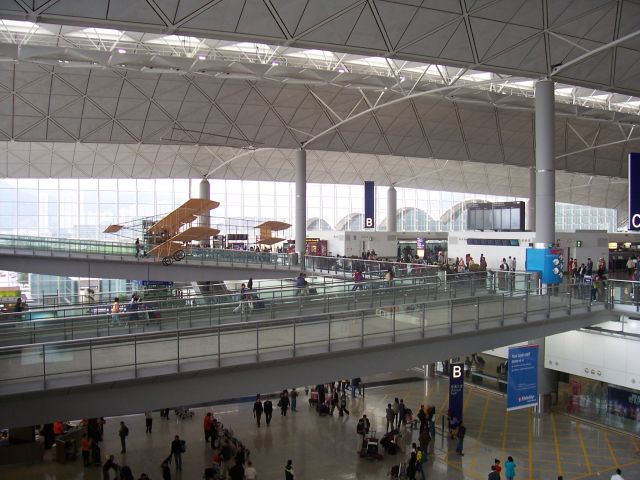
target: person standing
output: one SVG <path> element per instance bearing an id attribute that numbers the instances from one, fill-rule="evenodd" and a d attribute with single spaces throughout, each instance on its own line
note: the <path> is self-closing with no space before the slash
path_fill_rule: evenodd
<path id="1" fill-rule="evenodd" d="M 409 461 L 408 462 L 407 468 L 406 472 L 408 480 L 415 480 L 416 468 L 416 466 L 417 458 L 415 450 L 414 452 L 411 452 Z"/>
<path id="2" fill-rule="evenodd" d="M 496 466 L 495 464 L 491 466 L 491 471 L 488 475 L 488 480 L 500 480 L 500 475 L 496 470 Z"/>
<path id="3" fill-rule="evenodd" d="M 513 456 L 508 456 L 508 458 L 504 465 L 506 479 L 509 480 L 514 480 L 515 476 L 515 471 L 516 465 L 512 457 Z"/>
<path id="4" fill-rule="evenodd" d="M 399 409 L 400 405 L 399 400 L 398 398 L 395 398 L 392 407 L 394 414 L 394 419 L 392 425 L 394 429 L 396 424 L 399 425 Z"/>
<path id="5" fill-rule="evenodd" d="M 253 279 L 251 278 L 250 277 L 247 283 L 247 289 L 250 291 L 254 290 L 253 289 Z"/>
<path id="6" fill-rule="evenodd" d="M 403 399 L 400 399 L 400 402 L 398 408 L 398 416 L 397 427 L 395 427 L 399 430 L 401 426 L 406 424 L 405 419 L 406 412 L 406 408 Z"/>
<path id="7" fill-rule="evenodd" d="M 126 438 L 129 434 L 129 430 L 127 426 L 125 424 L 123 420 L 122 422 L 121 420 L 119 429 L 118 434 L 120 438 L 121 446 L 121 453 L 126 453 Z"/>
<path id="8" fill-rule="evenodd" d="M 615 473 L 611 476 L 611 480 L 624 480 L 624 479 L 621 475 L 621 469 L 617 468 Z"/>
<path id="9" fill-rule="evenodd" d="M 257 480 L 257 472 L 251 461 L 247 461 L 247 467 L 245 470 L 245 476 L 246 480 Z"/>
<path id="10" fill-rule="evenodd" d="M 457 431 L 457 436 L 458 440 L 457 444 L 456 451 L 460 456 L 464 456 L 463 450 L 463 446 L 464 438 L 466 434 L 466 428 L 463 422 L 460 422 Z"/>
<path id="11" fill-rule="evenodd" d="M 83 434 L 81 442 L 81 449 L 83 461 L 83 466 L 88 468 L 91 464 L 90 459 L 90 447 L 91 447 L 89 438 L 88 438 L 87 434 Z"/>
<path id="12" fill-rule="evenodd" d="M 153 419 L 151 410 L 144 413 L 145 417 L 146 433 L 152 433 L 152 429 Z"/>
<path id="13" fill-rule="evenodd" d="M 182 462 L 181 458 L 183 451 L 183 441 L 181 441 L 179 436 L 175 435 L 174 439 L 171 443 L 171 452 L 170 457 L 173 456 L 175 463 L 177 472 L 182 470 Z"/>
<path id="14" fill-rule="evenodd" d="M 266 399 L 264 403 L 264 409 L 265 419 L 267 426 L 269 426 L 272 418 L 273 412 L 273 405 L 270 399 Z"/>
<path id="15" fill-rule="evenodd" d="M 121 325 L 120 320 L 120 304 L 119 297 L 115 297 L 113 302 L 111 308 L 112 319 L 111 326 L 119 326 Z"/>
<path id="16" fill-rule="evenodd" d="M 139 258 L 142 247 L 141 246 L 139 238 L 136 238 L 135 242 L 135 246 L 136 254 L 135 253 L 136 258 Z"/>
<path id="17" fill-rule="evenodd" d="M 297 411 L 297 400 L 298 394 L 295 388 L 292 388 L 289 396 L 290 398 L 291 405 L 291 409 L 292 413 Z"/>
<path id="18" fill-rule="evenodd" d="M 261 425 L 261 419 L 263 411 L 263 406 L 262 402 L 260 398 L 260 394 L 259 393 L 256 397 L 256 401 L 254 402 L 253 411 L 254 418 L 256 419 L 257 425 L 259 428 Z"/>
<path id="19" fill-rule="evenodd" d="M 171 480 L 171 473 L 169 465 L 167 461 L 166 460 L 161 464 L 162 480 Z"/>
<path id="20" fill-rule="evenodd" d="M 285 480 L 295 480 L 295 475 L 292 464 L 292 460 L 289 459 L 284 469 L 285 471 Z"/>
<path id="21" fill-rule="evenodd" d="M 210 439 L 211 439 L 213 426 L 213 419 L 212 414 L 213 413 L 209 412 L 205 415 L 203 422 L 204 435 L 205 439 L 205 443 L 209 443 Z"/>
<path id="22" fill-rule="evenodd" d="M 386 432 L 389 432 L 391 426 L 391 430 L 395 429 L 394 428 L 394 424 L 395 414 L 392 407 L 390 403 L 389 403 L 386 410 Z"/>

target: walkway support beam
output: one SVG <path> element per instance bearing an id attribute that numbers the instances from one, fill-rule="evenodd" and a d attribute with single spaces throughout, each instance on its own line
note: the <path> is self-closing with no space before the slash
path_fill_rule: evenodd
<path id="1" fill-rule="evenodd" d="M 387 231 L 392 232 L 397 232 L 397 192 L 393 185 L 389 187 L 387 194 Z"/>

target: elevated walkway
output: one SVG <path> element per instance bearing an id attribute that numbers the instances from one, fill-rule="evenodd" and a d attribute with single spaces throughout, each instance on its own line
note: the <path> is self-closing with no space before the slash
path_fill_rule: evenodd
<path id="1" fill-rule="evenodd" d="M 188 248 L 184 259 L 169 266 L 164 266 L 160 258 L 150 257 L 136 257 L 134 245 L 125 243 L 37 237 L 0 235 L 0 262 L 5 270 L 64 276 L 74 276 L 96 278 L 114 278 L 156 281 L 207 281 L 240 280 L 250 278 L 284 278 L 292 276 L 303 269 L 308 272 L 338 275 L 350 274 L 355 268 L 362 268 L 368 275 L 382 277 L 387 269 L 393 267 L 397 276 L 419 276 L 436 270 L 432 267 L 414 267 L 392 262 L 385 262 L 305 256 L 304 268 L 299 264 L 297 255 L 207 248 Z"/>
<path id="2" fill-rule="evenodd" d="M 490 294 L 470 298 L 424 301 L 388 306 L 361 306 L 348 311 L 313 314 L 270 320 L 238 322 L 207 327 L 5 347 L 0 349 L 0 423 L 7 426 L 31 424 L 58 418 L 73 418 L 130 413 L 173 406 L 204 403 L 219 399 L 317 382 L 396 370 L 592 325 L 616 317 L 601 303 L 593 304 L 574 288 L 562 286 L 543 296 L 527 291 L 516 294 Z"/>

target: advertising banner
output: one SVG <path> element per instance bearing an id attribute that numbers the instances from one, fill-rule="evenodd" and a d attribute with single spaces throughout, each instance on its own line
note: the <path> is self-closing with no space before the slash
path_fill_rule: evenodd
<path id="1" fill-rule="evenodd" d="M 628 230 L 633 231 L 640 231 L 640 153 L 629 153 L 628 168 L 628 184 L 629 192 L 628 196 L 629 202 L 629 221 Z"/>
<path id="2" fill-rule="evenodd" d="M 364 181 L 364 203 L 365 201 L 364 210 L 364 228 L 375 228 L 375 186 L 373 181 Z"/>
<path id="3" fill-rule="evenodd" d="M 463 421 L 463 396 L 464 374 L 464 363 L 451 363 L 449 373 L 449 383 L 450 381 L 449 390 L 449 414 L 450 418 L 456 417 L 459 421 Z"/>
<path id="4" fill-rule="evenodd" d="M 510 411 L 529 407 L 537 405 L 538 401 L 538 385 L 537 381 L 538 373 L 538 356 L 539 350 L 538 345 L 524 345 L 526 346 L 510 347 L 508 355 L 507 392 L 507 410 Z"/>

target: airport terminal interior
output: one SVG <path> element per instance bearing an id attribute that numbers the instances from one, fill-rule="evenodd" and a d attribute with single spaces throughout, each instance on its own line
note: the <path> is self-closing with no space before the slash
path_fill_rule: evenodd
<path id="1" fill-rule="evenodd" d="M 640 138 L 640 3 L 636 0 L 21 0 L 0 0 L 0 478 L 10 480 L 280 479 L 625 480 L 640 478 Z"/>

